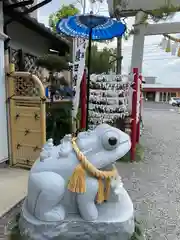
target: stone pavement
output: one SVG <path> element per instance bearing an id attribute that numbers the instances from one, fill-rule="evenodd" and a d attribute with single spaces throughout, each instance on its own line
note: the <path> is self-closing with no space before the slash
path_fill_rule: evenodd
<path id="1" fill-rule="evenodd" d="M 26 194 L 28 175 L 28 171 L 26 170 L 18 169 L 14 168 L 10 168 L 6 167 L 8 168 L 0 168 L 0 239 L 4 240 L 8 238 L 6 235 L 6 225 L 7 227 L 9 221 L 12 221 L 19 211 L 22 199 L 24 198 Z"/>
<path id="2" fill-rule="evenodd" d="M 141 139 L 141 142 L 145 149 L 145 162 L 127 164 L 125 163 L 118 163 L 119 171 L 123 179 L 124 185 L 132 198 L 138 219 L 142 221 L 144 227 L 146 232 L 146 240 L 180 240 L 180 115 L 175 112 L 161 111 L 144 111 L 144 117 L 145 131 Z"/>
<path id="3" fill-rule="evenodd" d="M 29 171 L 20 169 L 12 168 L 0 168 L 0 218 L 5 213 L 11 208 L 15 205 L 22 199 L 25 197 L 26 193 L 27 184 L 28 176 L 28 172 Z"/>

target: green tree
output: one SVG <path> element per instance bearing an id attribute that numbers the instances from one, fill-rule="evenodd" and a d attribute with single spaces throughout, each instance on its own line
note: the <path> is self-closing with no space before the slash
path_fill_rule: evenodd
<path id="1" fill-rule="evenodd" d="M 79 9 L 74 6 L 73 4 L 68 4 L 70 5 L 61 5 L 63 6 L 56 11 L 57 12 L 52 13 L 49 17 L 49 24 L 50 28 L 54 31 L 56 31 L 56 25 L 59 20 L 63 18 L 66 18 L 70 16 L 73 16 L 80 13 Z"/>
<path id="2" fill-rule="evenodd" d="M 105 73 L 109 73 L 107 72 L 113 68 L 113 66 L 114 62 L 111 61 L 111 57 L 112 49 L 110 49 L 106 47 L 101 50 L 99 50 L 97 44 L 93 44 L 91 51 L 91 62 L 90 73 L 94 73 L 98 74 Z M 86 64 L 87 66 L 88 53 L 86 55 Z"/>
<path id="3" fill-rule="evenodd" d="M 53 140 L 54 138 L 56 144 L 59 143 L 60 139 L 66 134 L 71 132 L 72 128 L 71 110 L 72 108 L 71 103 L 64 103 L 64 105 L 63 106 L 60 102 L 58 109 L 57 107 L 53 107 L 52 103 L 47 110 L 48 114 L 47 125 L 47 129 L 48 137 L 53 137 Z M 49 18 L 49 25 L 52 31 L 56 32 L 56 25 L 57 23 L 60 19 L 75 15 L 80 13 L 79 9 L 74 6 L 73 4 L 68 4 L 70 5 L 64 5 L 55 12 L 50 15 Z M 65 58 L 53 57 L 54 58 L 48 56 L 48 58 L 42 59 L 40 59 L 41 65 L 45 66 L 47 68 L 51 71 L 53 71 L 55 65 L 57 71 L 62 70 L 58 68 L 58 65 L 60 65 L 60 68 L 66 69 L 66 61 L 69 60 Z M 54 79 L 51 79 L 51 86 L 53 86 L 53 80 L 55 83 Z"/>

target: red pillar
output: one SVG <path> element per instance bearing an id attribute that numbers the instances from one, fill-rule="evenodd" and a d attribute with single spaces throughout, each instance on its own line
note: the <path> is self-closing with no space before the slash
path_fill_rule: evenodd
<path id="1" fill-rule="evenodd" d="M 81 114 L 80 129 L 82 130 L 86 128 L 86 99 L 87 95 L 86 88 L 86 71 L 84 71 L 83 77 L 81 83 L 80 97 L 81 109 Z"/>
<path id="2" fill-rule="evenodd" d="M 137 134 L 136 125 L 137 127 L 136 121 L 137 105 L 137 92 L 138 76 L 139 78 L 138 73 L 138 68 L 133 68 L 134 83 L 133 88 L 132 105 L 132 114 L 131 131 L 131 161 L 134 161 L 135 159 L 136 143 L 136 132 Z"/>

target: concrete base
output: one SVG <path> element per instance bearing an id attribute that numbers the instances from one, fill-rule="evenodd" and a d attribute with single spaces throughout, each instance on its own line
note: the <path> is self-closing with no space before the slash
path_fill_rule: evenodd
<path id="1" fill-rule="evenodd" d="M 26 239 L 30 239 L 28 237 L 29 235 L 31 240 L 47 240 L 54 239 L 61 240 L 59 239 L 66 240 L 129 240 L 132 235 L 134 231 L 134 221 L 133 216 L 129 216 L 129 219 L 123 219 L 120 212 L 119 217 L 117 216 L 110 221 L 106 221 L 101 219 L 91 222 L 83 221 L 78 215 L 74 214 L 69 215 L 64 221 L 58 222 L 48 222 L 50 223 L 40 221 L 36 219 L 27 212 L 26 208 L 22 207 L 21 218 L 20 216 L 19 226 L 21 235 Z"/>

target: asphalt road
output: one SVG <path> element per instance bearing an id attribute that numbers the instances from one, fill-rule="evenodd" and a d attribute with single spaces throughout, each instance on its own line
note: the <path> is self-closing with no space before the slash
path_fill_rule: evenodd
<path id="1" fill-rule="evenodd" d="M 148 110 L 157 111 L 155 110 L 164 111 L 171 111 L 171 109 L 177 110 L 176 109 L 178 108 L 171 106 L 173 105 L 171 105 L 167 103 L 163 103 L 147 102 L 143 102 L 143 106 L 144 110 Z"/>

